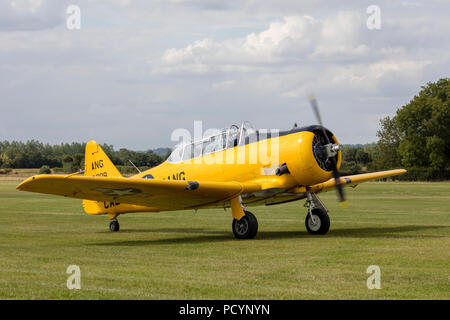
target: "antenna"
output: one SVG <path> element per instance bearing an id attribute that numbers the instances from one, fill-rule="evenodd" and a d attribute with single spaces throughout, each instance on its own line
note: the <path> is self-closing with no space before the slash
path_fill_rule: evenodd
<path id="1" fill-rule="evenodd" d="M 138 169 L 138 166 L 137 168 L 131 160 L 128 160 L 136 170 L 140 173 L 142 172 Z"/>

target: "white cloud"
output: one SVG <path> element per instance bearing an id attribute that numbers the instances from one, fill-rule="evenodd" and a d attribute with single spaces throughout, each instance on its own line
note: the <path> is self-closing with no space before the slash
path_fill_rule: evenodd
<path id="1" fill-rule="evenodd" d="M 17 11 L 25 11 L 29 12 L 34 13 L 42 6 L 43 2 L 43 0 L 12 0 L 10 4 L 12 9 L 16 10 Z"/>
<path id="2" fill-rule="evenodd" d="M 219 74 L 228 74 L 236 78 L 236 74 L 246 74 L 244 83 L 251 92 L 261 92 L 274 94 L 284 98 L 303 98 L 310 92 L 319 90 L 338 93 L 355 94 L 353 90 L 367 94 L 377 94 L 388 84 L 394 87 L 414 83 L 420 80 L 425 68 L 433 62 L 429 59 L 415 56 L 404 47 L 392 46 L 385 42 L 371 43 L 367 38 L 367 31 L 363 14 L 352 11 L 342 11 L 322 19 L 305 15 L 285 17 L 281 20 L 270 23 L 267 29 L 257 33 L 251 33 L 244 37 L 218 41 L 207 38 L 199 40 L 180 49 L 172 48 L 166 50 L 159 61 L 153 61 L 153 74 L 180 75 L 200 75 L 213 77 Z M 230 83 L 226 81 L 212 83 L 213 89 L 230 87 Z"/>
<path id="3" fill-rule="evenodd" d="M 280 21 L 270 23 L 268 29 L 258 33 L 251 33 L 244 37 L 220 41 L 207 38 L 197 41 L 181 49 L 172 48 L 165 51 L 160 63 L 156 68 L 156 72 L 167 73 L 190 72 L 196 73 L 241 71 L 246 72 L 261 70 L 261 67 L 268 67 L 273 66 L 278 69 L 280 65 L 291 65 L 324 58 L 336 61 L 353 58 L 369 54 L 369 48 L 362 40 L 360 33 L 363 23 L 361 16 L 353 12 L 340 12 L 335 16 L 321 20 L 306 15 L 285 17 Z"/>
<path id="4" fill-rule="evenodd" d="M 338 59 L 343 57 L 347 58 L 367 55 L 369 51 L 367 44 L 363 43 L 362 33 L 365 22 L 363 15 L 361 13 L 350 11 L 344 12 L 340 11 L 336 16 L 331 16 L 322 22 L 320 28 L 320 36 L 314 44 L 315 45 L 314 52 L 309 56 L 312 58 L 330 58 Z"/>

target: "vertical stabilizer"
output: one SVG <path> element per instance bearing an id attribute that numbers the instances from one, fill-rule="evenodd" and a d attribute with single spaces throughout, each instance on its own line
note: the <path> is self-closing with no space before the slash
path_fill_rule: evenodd
<path id="1" fill-rule="evenodd" d="M 87 143 L 85 151 L 85 169 L 84 174 L 85 176 L 112 177 L 123 177 L 103 150 L 96 142 L 92 140 Z M 113 202 L 103 202 L 88 200 L 83 200 L 83 208 L 86 213 L 91 214 L 104 214 L 106 213 L 115 215 L 117 203 Z"/>
<path id="2" fill-rule="evenodd" d="M 102 149 L 95 141 L 92 140 L 87 143 L 85 151 L 85 169 L 84 176 L 94 176 L 117 177 L 123 177 L 118 170 L 111 161 L 106 154 Z"/>

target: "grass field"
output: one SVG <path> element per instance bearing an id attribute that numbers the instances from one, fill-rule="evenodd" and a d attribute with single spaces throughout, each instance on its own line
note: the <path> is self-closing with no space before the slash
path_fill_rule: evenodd
<path id="1" fill-rule="evenodd" d="M 349 207 L 344 211 L 339 209 L 334 191 L 320 196 L 330 210 L 331 228 L 326 236 L 310 236 L 304 225 L 306 210 L 301 202 L 269 207 L 257 207 L 249 209 L 259 218 L 259 232 L 255 240 L 235 241 L 231 229 L 231 211 L 213 210 L 131 214 L 120 216 L 121 231 L 112 234 L 108 229 L 109 221 L 106 216 L 88 216 L 82 212 L 80 200 L 15 191 L 18 181 L 0 180 L 0 299 L 418 299 L 450 299 L 450 183 L 390 183 L 378 182 L 362 184 L 355 189 L 348 188 Z M 68 290 L 66 268 L 74 264 L 81 268 L 81 290 Z M 381 270 L 381 289 L 369 290 L 365 284 L 369 275 L 366 271 L 369 265 L 378 265 Z"/>

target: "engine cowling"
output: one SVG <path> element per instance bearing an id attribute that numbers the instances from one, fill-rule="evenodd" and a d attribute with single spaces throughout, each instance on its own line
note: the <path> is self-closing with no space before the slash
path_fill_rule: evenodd
<path id="1" fill-rule="evenodd" d="M 307 186 L 326 181 L 333 177 L 332 170 L 332 160 L 329 156 L 329 151 L 327 151 L 327 144 L 323 132 L 319 126 L 316 126 L 308 130 L 300 131 L 296 137 L 297 150 L 294 153 L 295 156 L 288 160 L 286 163 L 290 173 L 298 183 L 300 185 Z M 340 168 L 341 162 L 341 151 L 336 147 L 334 151 L 335 153 L 334 158 L 338 168 Z M 338 141 L 334 135 L 329 130 L 325 130 L 329 139 L 333 144 L 338 145 Z"/>

